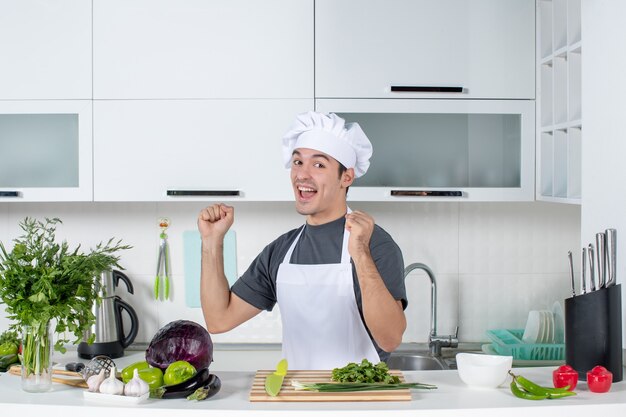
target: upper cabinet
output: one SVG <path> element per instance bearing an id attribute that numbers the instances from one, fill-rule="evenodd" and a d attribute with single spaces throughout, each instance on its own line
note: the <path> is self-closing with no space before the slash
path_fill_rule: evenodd
<path id="1" fill-rule="evenodd" d="M 313 98 L 313 0 L 234 0 L 228 1 L 196 0 L 93 0 L 94 16 L 94 99 L 186 99 L 209 98 Z"/>
<path id="2" fill-rule="evenodd" d="M 0 0 L 0 100 L 39 99 L 90 99 L 92 94 L 91 39 L 92 24 L 91 15 L 91 2 L 82 0 Z"/>
<path id="3" fill-rule="evenodd" d="M 90 100 L 24 100 L 20 101 L 0 100 L 0 202 L 41 201 L 92 201 L 92 104 Z"/>
<path id="4" fill-rule="evenodd" d="M 416 98 L 535 99 L 535 0 L 367 0 L 315 0 L 315 98 Z"/>
<path id="5" fill-rule="evenodd" d="M 276 201 L 293 199 L 288 172 L 282 161 L 282 137 L 297 114 L 313 108 L 312 100 L 225 100 L 98 100 L 94 104 L 94 200 L 99 201 L 191 201 L 195 200 L 240 201 Z"/>
<path id="6" fill-rule="evenodd" d="M 460 201 L 532 201 L 534 197 L 535 108 L 533 100 L 460 100 L 325 99 L 316 101 L 316 109 L 326 112 L 334 112 L 351 122 L 358 122 L 372 143 L 374 151 L 368 172 L 351 186 L 348 196 L 352 201 L 417 201 L 421 200 Z"/>
<path id="7" fill-rule="evenodd" d="M 537 139 L 537 200 L 575 204 L 580 204 L 582 191 L 581 187 L 582 145 L 582 85 L 581 81 L 582 65 L 581 0 L 537 0 L 538 43 L 537 64 L 538 89 L 537 118 L 538 122 Z"/>

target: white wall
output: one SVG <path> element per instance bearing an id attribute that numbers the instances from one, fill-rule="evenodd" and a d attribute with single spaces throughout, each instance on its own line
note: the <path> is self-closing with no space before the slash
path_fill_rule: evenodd
<path id="1" fill-rule="evenodd" d="M 623 283 L 624 267 L 626 263 L 626 195 L 625 190 L 626 168 L 626 137 L 623 126 L 626 115 L 626 84 L 623 79 L 626 72 L 626 26 L 623 22 L 626 18 L 626 2 L 615 0 L 582 0 L 582 29 L 583 49 L 582 76 L 582 112 L 584 123 L 582 150 L 582 183 L 581 246 L 595 241 L 595 233 L 603 231 L 607 228 L 614 228 L 618 230 L 617 283 Z M 626 327 L 625 295 L 622 288 L 622 325 Z M 626 331 L 623 331 L 623 343 L 626 347 Z"/>
<path id="2" fill-rule="evenodd" d="M 550 308 L 555 300 L 563 300 L 571 293 L 565 254 L 580 244 L 580 207 L 547 203 L 353 203 L 352 207 L 368 211 L 396 240 L 403 252 L 405 263 L 422 262 L 433 268 L 439 283 L 439 333 L 450 333 L 459 324 L 461 341 L 486 341 L 485 330 L 492 328 L 523 328 L 529 309 Z M 135 285 L 135 295 L 129 296 L 122 290 L 118 293 L 137 310 L 142 321 L 137 341 L 148 342 L 159 327 L 173 320 L 185 318 L 204 323 L 200 310 L 185 307 L 182 231 L 195 229 L 196 215 L 205 203 L 0 203 L 0 240 L 6 244 L 19 235 L 18 222 L 24 217 L 60 217 L 64 223 L 58 229 L 58 238 L 67 239 L 71 247 L 79 243 L 88 248 L 111 237 L 121 238 L 135 248 L 123 254 L 122 264 Z M 304 219 L 295 213 L 292 203 L 238 203 L 236 207 L 235 230 L 237 234 L 238 268 L 240 275 L 264 246 L 281 233 L 300 224 Z M 427 341 L 429 321 L 429 283 L 422 271 L 415 271 L 407 279 L 409 306 L 407 310 L 408 327 L 403 341 Z M 172 301 L 161 302 L 151 299 L 159 240 L 157 218 L 168 216 L 172 223 L 169 232 L 173 272 Z M 280 323 L 278 313 L 263 313 L 252 321 L 229 333 L 214 336 L 215 342 L 280 342 Z M 0 331 L 8 325 L 6 318 L 0 318 Z"/>

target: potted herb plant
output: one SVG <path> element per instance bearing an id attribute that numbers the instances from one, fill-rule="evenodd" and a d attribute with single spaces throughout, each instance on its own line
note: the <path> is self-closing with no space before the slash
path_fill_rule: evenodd
<path id="1" fill-rule="evenodd" d="M 119 266 L 117 252 L 131 247 L 110 239 L 106 244 L 100 243 L 88 253 L 80 252 L 80 246 L 71 251 L 67 242 L 57 243 L 55 238 L 56 226 L 62 221 L 56 218 L 40 221 L 27 217 L 19 224 L 25 234 L 13 240 L 14 246 L 10 253 L 0 241 L 0 300 L 5 304 L 9 319 L 13 321 L 11 328 L 20 331 L 22 335 L 22 388 L 32 392 L 45 391 L 51 388 L 51 333 L 59 335 L 53 349 L 65 353 L 65 346 L 69 341 L 67 332 L 77 337 L 72 343 L 81 342 L 84 333 L 96 322 L 91 306 L 100 300 L 98 275 L 104 271 Z M 54 324 L 54 329 L 49 328 Z"/>

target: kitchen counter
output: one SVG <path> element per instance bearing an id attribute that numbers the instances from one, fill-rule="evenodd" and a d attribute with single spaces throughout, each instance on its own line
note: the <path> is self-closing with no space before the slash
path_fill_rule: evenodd
<path id="1" fill-rule="evenodd" d="M 626 382 L 614 383 L 611 392 L 604 394 L 595 394 L 588 391 L 585 382 L 578 383 L 578 396 L 556 400 L 530 401 L 518 399 L 511 394 L 507 385 L 497 389 L 479 389 L 467 387 L 459 378 L 456 370 L 438 371 L 413 371 L 404 373 L 407 381 L 416 381 L 438 385 L 438 389 L 430 391 L 412 390 L 412 401 L 398 402 L 277 403 L 252 403 L 247 400 L 254 372 L 246 371 L 214 371 L 222 381 L 222 390 L 214 397 L 205 401 L 193 402 L 183 399 L 165 400 L 150 399 L 143 403 L 134 405 L 103 404 L 84 400 L 81 389 L 54 383 L 52 391 L 36 394 L 23 392 L 20 385 L 20 377 L 7 374 L 0 374 L 0 401 L 4 415 L 30 415 L 42 413 L 47 417 L 86 414 L 90 416 L 108 416 L 112 412 L 136 417 L 147 416 L 171 416 L 173 412 L 183 412 L 187 415 L 218 416 L 307 416 L 321 414 L 351 416 L 457 416 L 461 410 L 464 416 L 527 416 L 531 413 L 545 415 L 589 416 L 589 412 L 623 416 L 626 412 Z M 516 372 L 543 385 L 550 385 L 552 367 L 539 368 L 517 368 Z M 125 357 L 115 360 L 120 368 L 143 358 L 143 352 L 130 352 Z M 65 354 L 62 363 L 76 361 L 76 357 Z"/>

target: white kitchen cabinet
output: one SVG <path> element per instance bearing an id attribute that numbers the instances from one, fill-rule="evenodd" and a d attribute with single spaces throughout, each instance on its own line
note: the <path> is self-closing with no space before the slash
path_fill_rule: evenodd
<path id="1" fill-rule="evenodd" d="M 205 200 L 228 201 L 277 201 L 293 199 L 288 172 L 282 161 L 282 137 L 291 125 L 297 113 L 313 109 L 313 100 L 225 100 L 95 100 L 94 108 L 94 200 L 99 201 L 182 201 Z"/>
<path id="2" fill-rule="evenodd" d="M 366 2 L 358 0 L 315 0 L 315 98 L 458 98 L 535 99 L 535 0 L 370 0 Z M 432 91 L 443 87 L 460 88 L 461 92 Z M 392 91 L 392 87 L 409 87 L 404 91 Z"/>
<path id="3" fill-rule="evenodd" d="M 94 14 L 94 99 L 134 99 L 247 98 L 313 98 L 313 0 L 236 0 L 228 1 L 206 0 L 93 0 Z"/>
<path id="4" fill-rule="evenodd" d="M 316 110 L 336 113 L 350 122 L 358 122 L 372 143 L 374 150 L 369 171 L 352 185 L 347 198 L 354 201 L 534 201 L 535 105 L 533 100 L 406 100 L 326 99 L 316 101 Z"/>
<path id="5" fill-rule="evenodd" d="M 0 202 L 47 201 L 92 201 L 92 105 L 90 100 L 24 100 L 20 101 L 0 100 Z"/>
<path id="6" fill-rule="evenodd" d="M 91 43 L 91 2 L 82 0 L 0 0 L 0 99 L 90 99 L 92 90 Z"/>
<path id="7" fill-rule="evenodd" d="M 580 204 L 582 191 L 581 187 L 582 129 L 581 82 L 582 66 L 581 6 L 581 0 L 537 0 L 537 80 L 537 118 L 539 122 L 537 129 L 537 181 L 536 196 L 537 200 L 575 204 Z"/>

